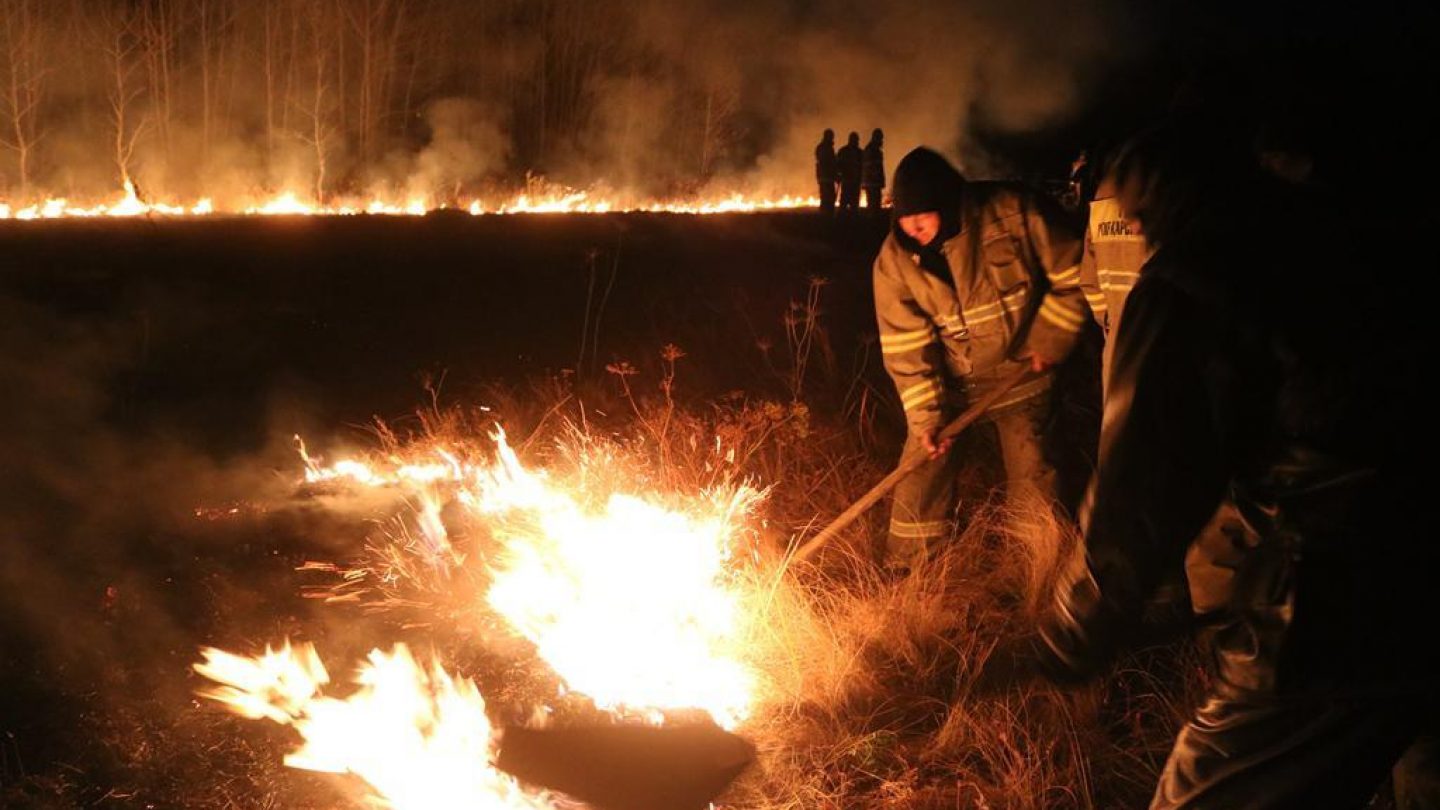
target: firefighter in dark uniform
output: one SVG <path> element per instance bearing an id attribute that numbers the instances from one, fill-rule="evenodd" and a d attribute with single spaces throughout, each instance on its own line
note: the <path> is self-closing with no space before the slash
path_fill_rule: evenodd
<path id="1" fill-rule="evenodd" d="M 1425 424 L 1418 339 L 1407 333 L 1413 319 L 1398 311 L 1385 268 L 1403 266 L 1399 234 L 1351 235 L 1343 216 L 1314 196 L 1262 175 L 1242 148 L 1226 149 L 1189 121 L 1160 127 L 1135 140 L 1115 169 L 1120 204 L 1155 251 L 1125 303 L 1107 395 L 1099 463 L 1082 511 L 1081 551 L 1063 574 L 1035 651 L 1043 670 L 1058 680 L 1086 677 L 1102 668 L 1136 628 L 1143 604 L 1170 572 L 1183 567 L 1196 612 L 1207 617 L 1214 665 L 1207 696 L 1177 738 L 1152 801 L 1152 808 L 1357 808 L 1365 806 L 1393 764 L 1436 717 L 1435 674 L 1427 659 L 1438 617 L 1432 583 L 1440 560 L 1419 506 L 1434 495 L 1413 426 Z"/>

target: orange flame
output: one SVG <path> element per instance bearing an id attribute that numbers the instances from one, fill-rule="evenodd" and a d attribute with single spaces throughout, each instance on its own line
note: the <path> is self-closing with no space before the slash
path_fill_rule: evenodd
<path id="1" fill-rule="evenodd" d="M 126 179 L 119 200 L 78 206 L 65 198 L 51 198 L 26 204 L 0 201 L 0 220 L 23 220 L 141 216 L 194 217 L 217 214 L 256 216 L 370 215 L 419 216 L 435 210 L 456 210 L 474 215 L 537 213 L 590 213 L 635 212 L 691 214 L 711 214 L 795 209 L 819 206 L 818 198 L 799 196 L 757 197 L 736 193 L 690 199 L 646 199 L 532 183 L 532 189 L 505 199 L 476 199 L 452 206 L 421 198 L 395 200 L 373 197 L 323 204 L 292 190 L 283 190 L 266 199 L 236 200 L 223 205 L 208 197 L 190 203 L 150 201 L 140 198 L 133 183 Z"/>
<path id="2" fill-rule="evenodd" d="M 553 806 L 543 793 L 526 792 L 513 778 L 494 767 L 498 739 L 485 712 L 485 702 L 472 680 L 452 678 L 439 664 L 420 666 L 403 643 L 388 654 L 374 649 L 355 676 L 356 689 L 343 700 L 322 694 L 330 679 L 312 645 L 291 646 L 287 641 L 279 650 L 269 648 L 261 655 L 247 658 L 210 647 L 202 651 L 205 660 L 193 666 L 197 672 L 221 685 L 200 692 L 244 717 L 268 719 L 297 729 L 304 743 L 285 758 L 286 764 L 301 769 L 357 775 L 371 787 L 375 798 L 399 810 L 429 810 L 436 807 L 468 807 L 513 810 L 541 810 Z"/>
<path id="3" fill-rule="evenodd" d="M 453 553 L 440 512 L 446 503 L 459 505 L 462 518 L 484 528 L 498 545 L 485 562 L 489 578 L 484 601 L 527 641 L 570 689 L 588 697 L 601 709 L 653 717 L 666 710 L 700 709 L 728 729 L 745 720 L 755 703 L 756 677 L 741 639 L 754 630 L 744 625 L 754 618 L 740 607 L 748 593 L 734 575 L 750 515 L 763 495 L 750 486 L 727 487 L 689 499 L 677 508 L 657 496 L 614 492 L 594 503 L 524 467 L 497 429 L 495 461 L 487 464 L 464 462 L 446 448 L 433 447 L 409 458 L 394 454 L 380 461 L 344 460 L 325 466 L 299 443 L 308 483 L 398 487 L 420 503 L 417 517 L 428 561 L 456 565 L 464 556 Z"/>

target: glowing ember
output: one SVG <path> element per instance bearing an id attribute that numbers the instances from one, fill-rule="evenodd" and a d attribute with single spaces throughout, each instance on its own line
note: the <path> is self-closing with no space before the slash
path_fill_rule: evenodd
<path id="1" fill-rule="evenodd" d="M 666 710 L 700 709 L 725 728 L 734 728 L 754 707 L 755 679 L 741 642 L 755 618 L 739 608 L 747 594 L 735 575 L 750 513 L 762 495 L 748 486 L 729 487 L 686 500 L 678 506 L 656 495 L 578 492 L 550 481 L 546 475 L 526 470 L 498 431 L 494 462 L 471 464 L 447 448 L 433 447 L 413 458 L 391 455 L 382 462 L 344 460 L 325 467 L 300 445 L 308 482 L 400 487 L 420 504 L 417 520 L 424 543 L 415 548 L 431 564 L 462 565 L 465 555 L 453 554 L 441 514 L 446 503 L 458 505 L 458 518 L 475 524 L 470 534 L 487 534 L 495 546 L 484 549 L 485 601 L 487 606 L 530 642 L 569 689 L 589 697 L 599 708 L 653 717 Z"/>
<path id="2" fill-rule="evenodd" d="M 305 643 L 293 648 L 288 644 L 250 659 L 212 648 L 203 650 L 205 661 L 195 665 L 196 672 L 221 684 L 200 693 L 249 718 L 264 718 L 295 728 L 304 740 L 302 746 L 284 759 L 288 766 L 318 771 L 355 774 L 366 782 L 383 805 L 406 810 L 454 807 L 531 810 L 553 806 L 543 794 L 527 792 L 511 777 L 493 768 L 497 742 L 478 689 L 467 679 L 454 679 L 438 664 L 422 668 L 403 644 L 388 654 L 374 649 L 355 676 L 356 690 L 344 699 L 322 695 L 330 679 L 313 647 Z"/>
<path id="3" fill-rule="evenodd" d="M 453 206 L 419 198 L 389 200 L 376 196 L 322 204 L 292 190 L 284 190 L 267 199 L 238 200 L 219 204 L 211 196 L 189 204 L 151 201 L 140 196 L 131 180 L 125 179 L 120 199 L 113 202 L 99 202 L 86 206 L 76 205 L 62 197 L 30 202 L 0 201 L 0 220 L 26 220 L 72 218 L 159 216 L 175 217 L 219 214 L 268 216 L 359 215 L 420 216 L 434 210 L 449 209 Z M 507 199 L 491 200 L 475 199 L 452 208 L 475 215 L 495 214 L 643 212 L 689 214 L 713 214 L 794 209 L 818 206 L 818 198 L 797 196 L 753 197 L 737 193 L 685 200 L 656 200 L 555 187 L 540 182 L 531 184 L 533 188 Z"/>

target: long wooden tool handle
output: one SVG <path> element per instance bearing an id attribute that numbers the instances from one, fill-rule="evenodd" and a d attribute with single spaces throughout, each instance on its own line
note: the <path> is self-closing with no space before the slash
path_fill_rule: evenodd
<path id="1" fill-rule="evenodd" d="M 913 471 L 930 460 L 928 454 L 922 451 L 904 456 L 896 468 L 811 539 L 794 552 L 791 561 L 803 561 L 811 556 L 878 501 Z M 941 440 L 953 438 L 976 421 L 1005 395 L 1029 375 L 1030 371 L 1027 366 L 1005 379 L 942 429 L 937 437 Z"/>

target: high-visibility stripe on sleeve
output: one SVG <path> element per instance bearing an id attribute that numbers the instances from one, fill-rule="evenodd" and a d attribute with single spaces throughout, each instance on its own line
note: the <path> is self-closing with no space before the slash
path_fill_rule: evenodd
<path id="1" fill-rule="evenodd" d="M 1080 276 L 1080 265 L 1076 264 L 1066 269 L 1052 274 L 1047 274 L 1050 281 L 1056 285 L 1061 285 L 1073 283 L 1078 283 Z"/>
<path id="2" fill-rule="evenodd" d="M 936 380 L 927 379 L 904 389 L 901 393 L 901 399 L 902 407 L 907 411 L 917 410 L 936 401 L 939 397 L 941 390 L 940 384 Z"/>
<path id="3" fill-rule="evenodd" d="M 1086 293 L 1085 296 L 1093 312 L 1100 313 L 1108 310 L 1108 303 L 1104 293 Z"/>
<path id="4" fill-rule="evenodd" d="M 1078 332 L 1083 325 L 1083 316 L 1067 309 L 1058 303 L 1051 297 L 1047 296 L 1042 302 L 1038 314 L 1055 326 L 1067 332 Z"/>
<path id="5" fill-rule="evenodd" d="M 898 354 L 922 348 L 934 340 L 933 327 L 928 326 L 922 329 L 880 336 L 882 354 Z"/>

